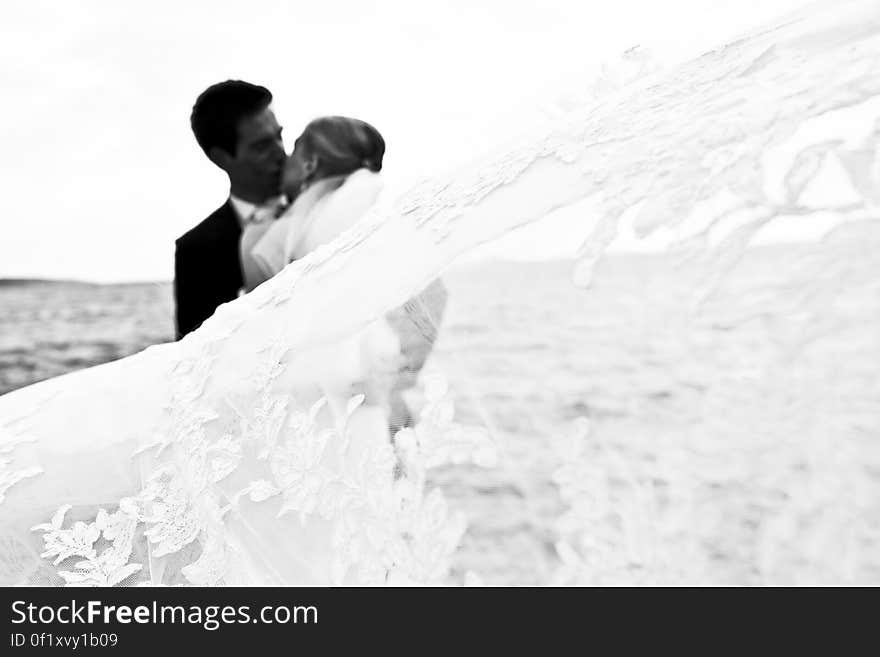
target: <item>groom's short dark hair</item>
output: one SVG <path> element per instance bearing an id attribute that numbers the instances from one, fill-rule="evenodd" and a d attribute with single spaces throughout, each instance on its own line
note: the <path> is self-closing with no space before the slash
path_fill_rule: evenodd
<path id="1" fill-rule="evenodd" d="M 198 143 L 206 155 L 212 147 L 218 147 L 234 156 L 238 138 L 237 126 L 241 119 L 260 112 L 270 105 L 273 97 L 270 91 L 264 87 L 239 80 L 227 80 L 209 87 L 199 95 L 193 107 L 190 119 L 193 132 Z"/>

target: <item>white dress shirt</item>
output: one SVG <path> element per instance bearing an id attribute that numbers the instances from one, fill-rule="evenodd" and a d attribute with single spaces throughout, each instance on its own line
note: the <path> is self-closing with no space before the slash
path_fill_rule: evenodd
<path id="1" fill-rule="evenodd" d="M 272 225 L 271 208 L 275 207 L 279 202 L 283 201 L 283 197 L 276 197 L 259 206 L 230 194 L 229 200 L 236 212 L 242 231 L 239 243 L 239 254 L 244 285 L 239 294 L 254 288 L 254 281 L 262 280 L 262 276 L 256 262 L 251 254 L 252 248 Z"/>

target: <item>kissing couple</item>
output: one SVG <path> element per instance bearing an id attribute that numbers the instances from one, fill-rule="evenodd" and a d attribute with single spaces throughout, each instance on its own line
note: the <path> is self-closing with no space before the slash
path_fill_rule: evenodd
<path id="1" fill-rule="evenodd" d="M 320 117 L 310 122 L 296 140 L 292 153 L 286 154 L 281 128 L 272 109 L 273 94 L 265 87 L 238 80 L 229 80 L 212 85 L 197 97 L 191 116 L 191 126 L 196 139 L 207 158 L 229 176 L 230 196 L 218 209 L 176 241 L 174 288 L 177 340 L 196 330 L 222 304 L 233 301 L 355 225 L 376 202 L 382 189 L 381 173 L 386 142 L 377 129 L 362 120 L 339 116 Z M 388 407 L 391 432 L 413 423 L 400 392 L 412 386 L 433 346 L 446 304 L 446 290 L 438 278 L 416 297 L 386 316 L 353 356 L 360 371 L 394 370 L 381 386 L 365 386 Z M 376 360 L 382 360 L 387 366 L 377 369 Z"/>

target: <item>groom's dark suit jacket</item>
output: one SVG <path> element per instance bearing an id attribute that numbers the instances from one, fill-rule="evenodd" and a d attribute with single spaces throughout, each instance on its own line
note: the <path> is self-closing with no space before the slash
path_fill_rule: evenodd
<path id="1" fill-rule="evenodd" d="M 176 310 L 176 327 L 178 340 L 201 325 L 204 320 L 211 316 L 219 305 L 234 300 L 243 284 L 239 250 L 239 242 L 242 231 L 236 211 L 228 201 L 207 218 L 176 240 L 174 291 Z"/>

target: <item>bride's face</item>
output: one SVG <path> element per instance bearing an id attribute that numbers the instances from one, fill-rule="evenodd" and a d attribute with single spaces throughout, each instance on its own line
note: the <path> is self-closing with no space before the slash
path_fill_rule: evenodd
<path id="1" fill-rule="evenodd" d="M 301 136 L 295 143 L 294 149 L 284 166 L 281 185 L 282 191 L 291 199 L 297 196 L 303 188 L 314 176 L 317 166 L 317 157 L 313 154 L 307 153 Z"/>

